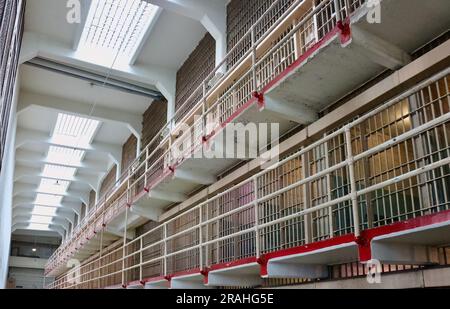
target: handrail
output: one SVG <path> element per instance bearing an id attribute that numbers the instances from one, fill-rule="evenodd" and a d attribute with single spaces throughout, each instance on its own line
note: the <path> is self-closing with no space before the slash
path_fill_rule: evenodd
<path id="1" fill-rule="evenodd" d="M 227 64 L 228 58 L 235 51 L 248 35 L 252 35 L 254 31 L 254 26 L 248 30 L 230 51 L 226 54 L 224 58 L 208 76 L 207 76 L 203 82 L 186 100 L 187 103 L 192 99 L 197 91 L 206 89 L 206 85 L 209 80 Z M 183 110 L 183 104 L 178 111 L 174 114 L 166 125 L 161 129 L 144 149 L 137 157 L 126 171 L 122 174 L 121 178 L 125 175 L 129 175 L 133 174 L 132 167 L 136 164 L 142 165 L 140 159 L 144 154 L 148 154 L 148 149 L 155 143 L 168 128 L 173 128 L 175 120 Z M 303 4 L 304 0 L 296 0 L 275 22 L 260 38 L 258 42 L 262 41 L 274 29 L 299 5 Z M 277 0 L 268 8 L 264 14 L 262 14 L 255 24 L 258 24 L 266 18 L 270 13 L 272 9 L 281 3 L 281 0 Z M 100 202 L 95 205 L 94 210 L 98 209 L 99 205 L 106 202 L 107 196 L 114 193 L 114 190 L 117 186 L 117 181 L 114 186 L 109 190 L 100 198 Z M 215 88 L 223 82 L 228 75 L 224 75 L 208 92 L 203 91 L 203 98 L 207 97 Z M 252 51 L 250 48 L 231 69 L 227 73 L 231 72 L 245 60 Z M 83 228 L 78 225 L 71 234 L 75 235 Z M 205 100 L 201 99 L 196 105 L 197 106 Z M 83 222 L 86 224 L 89 220 Z M 67 244 L 68 240 L 67 238 L 65 242 Z M 49 261 L 54 260 L 51 257 Z M 195 106 L 192 110 L 196 110 Z M 57 250 L 56 254 L 58 254 L 59 250 Z"/>
<path id="2" fill-rule="evenodd" d="M 73 246 L 74 239 L 78 242 L 89 225 L 93 224 L 97 220 L 98 215 L 103 216 L 112 206 L 105 206 L 111 202 L 118 189 L 127 184 L 127 203 L 130 203 L 130 189 L 135 187 L 140 180 L 144 177 L 144 181 L 147 182 L 148 162 L 154 156 L 158 156 L 158 152 L 165 147 L 166 143 L 171 139 L 171 133 L 160 142 L 155 145 L 167 129 L 173 129 L 177 113 L 174 116 L 159 132 L 144 149 L 111 189 L 107 191 L 93 209 L 90 209 L 88 218 L 83 218 L 82 223 L 73 230 L 71 238 L 67 238 L 63 245 L 52 256 L 47 264 L 47 269 L 51 267 L 68 246 Z M 214 72 L 218 72 L 227 62 L 227 58 L 231 55 L 239 43 L 243 41 L 245 36 L 240 39 L 236 45 L 226 56 L 222 61 L 207 77 L 202 84 L 191 95 L 186 101 L 187 102 L 196 95 L 197 90 L 203 89 L 203 98 L 194 106 L 198 106 L 206 103 L 208 97 L 228 76 L 233 70 L 243 64 L 250 55 L 252 55 L 252 66 L 249 72 L 244 74 L 234 85 L 238 85 L 251 72 L 253 80 L 252 91 L 257 91 L 258 87 L 256 79 L 256 68 L 275 48 L 273 47 L 263 58 L 258 61 L 256 55 L 258 47 L 271 33 L 275 29 L 298 7 L 306 2 L 302 0 L 297 0 L 285 11 L 259 39 L 256 39 L 255 31 L 256 23 L 244 34 L 252 36 L 252 46 L 228 72 L 206 92 L 208 79 L 214 76 Z M 336 0 L 324 0 L 318 5 L 298 23 L 294 30 L 298 30 L 306 21 L 319 12 L 327 5 L 332 3 L 337 4 Z M 203 109 L 204 110 L 200 119 L 205 124 L 207 117 L 219 105 L 220 99 L 212 105 Z M 172 147 L 178 143 L 176 142 L 166 149 L 162 157 L 163 161 L 167 155 L 169 164 L 178 162 L 179 158 L 174 161 Z M 274 7 L 282 1 L 278 0 L 273 3 L 270 7 L 258 20 L 257 24 L 265 18 L 270 13 L 270 9 Z M 145 170 L 143 174 L 136 179 L 130 187 L 130 179 L 137 176 L 134 172 L 139 170 L 145 166 Z M 290 31 L 276 46 L 280 46 L 296 31 Z M 149 170 L 151 170 L 161 163 L 159 158 L 152 163 Z M 221 96 L 225 97 L 230 93 L 231 88 Z M 149 154 L 150 147 L 155 147 L 151 154 Z M 194 114 L 197 108 L 195 107 L 192 110 Z M 182 136 L 181 141 L 187 134 L 187 133 Z M 117 200 L 112 201 L 113 205 Z"/>
<path id="3" fill-rule="evenodd" d="M 291 221 L 330 207 L 362 197 L 370 193 L 427 173 L 436 169 L 450 164 L 450 160 L 448 156 L 379 182 L 365 188 L 355 188 L 345 195 L 293 213 L 261 223 L 258 219 L 258 205 L 289 191 L 315 181 L 345 166 L 349 169 L 357 162 L 424 134 L 425 132 L 434 130 L 438 127 L 450 123 L 450 112 L 445 113 L 419 126 L 415 127 L 376 146 L 359 153 L 353 153 L 351 145 L 353 141 L 350 131 L 368 120 L 416 93 L 433 83 L 449 76 L 450 68 L 447 69 L 422 82 L 337 130 L 282 160 L 277 166 L 281 166 L 297 158 L 303 158 L 310 152 L 325 144 L 339 136 L 343 136 L 345 141 L 343 147 L 347 149 L 346 159 L 313 174 L 295 181 L 291 184 L 267 194 L 258 194 L 258 190 L 254 190 L 251 201 L 234 209 L 226 211 L 221 214 L 210 217 L 208 210 L 213 203 L 225 195 L 250 183 L 255 184 L 271 171 L 266 170 L 258 173 L 227 190 L 199 204 L 192 209 L 184 212 L 126 244 L 123 252 L 139 243 L 140 247 L 130 253 L 122 255 L 119 259 L 105 265 L 100 265 L 97 269 L 88 271 L 79 276 L 75 275 L 80 269 L 71 270 L 65 276 L 55 283 L 52 287 L 60 287 L 67 282 L 67 278 L 80 279 L 104 268 L 129 259 L 154 247 L 163 246 L 166 252 L 146 261 L 139 261 L 118 271 L 76 283 L 71 283 L 71 287 L 135 269 L 163 260 L 166 265 L 169 258 L 194 250 L 199 250 L 199 257 L 210 246 L 238 236 L 254 233 L 256 238 L 265 228 Z M 205 240 L 172 252 L 167 252 L 168 242 L 189 233 L 197 231 L 201 237 L 204 226 L 208 227 L 231 215 L 253 208 L 255 216 L 251 226 L 244 229 L 211 239 L 207 237 Z M 168 227 L 190 213 L 197 213 L 200 219 L 195 225 L 170 235 L 167 234 Z M 355 219 L 360 217 L 361 211 L 358 203 L 350 205 L 353 212 L 349 224 L 355 220 L 352 229 L 356 237 L 360 234 L 358 230 L 361 226 Z M 163 238 L 145 246 L 142 240 L 156 233 Z M 81 267 L 86 268 L 102 260 L 99 258 Z M 204 261 L 197 265 L 201 269 L 212 264 Z M 252 255 L 258 257 L 263 253 L 258 247 Z M 206 206 L 206 219 L 200 216 Z M 108 254 L 119 252 L 123 248 L 119 248 Z M 445 97 L 450 100 L 450 93 L 446 93 Z M 450 150 L 450 145 L 445 145 L 445 149 Z M 166 266 L 163 275 L 168 275 Z"/>

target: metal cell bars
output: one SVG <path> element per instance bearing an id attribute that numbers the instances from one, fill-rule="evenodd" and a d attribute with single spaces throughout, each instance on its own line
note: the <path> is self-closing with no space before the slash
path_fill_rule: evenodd
<path id="1" fill-rule="evenodd" d="M 270 225 L 259 229 L 259 236 L 260 250 L 261 254 L 280 250 L 298 246 L 305 244 L 306 239 L 305 234 L 305 217 L 297 217 L 288 220 L 284 220 L 276 224 Z M 258 203 L 258 224 L 267 224 L 276 220 L 280 220 L 305 209 L 306 186 L 302 185 L 288 190 L 269 199 Z M 257 182 L 258 196 L 265 196 L 275 193 L 281 189 L 292 185 L 300 180 L 304 177 L 304 160 L 300 157 L 295 157 L 290 160 L 282 164 L 277 168 L 258 177 Z"/>
<path id="2" fill-rule="evenodd" d="M 171 158 L 171 151 L 165 150 L 163 156 L 160 151 L 153 150 L 154 145 L 163 149 L 165 144 L 158 142 L 167 128 L 165 126 L 161 131 L 144 150 L 140 157 L 144 154 L 146 158 L 145 163 L 140 159 L 135 161 L 130 168 L 125 174 L 129 179 L 134 180 L 132 191 L 141 186 L 135 182 L 144 181 L 144 187 L 148 189 L 148 183 L 151 183 L 161 176 L 163 170 L 172 162 L 177 162 L 178 158 Z M 256 86 L 256 78 L 255 69 L 253 72 L 246 75 L 233 85 L 230 90 L 223 95 L 223 100 L 219 100 L 203 114 L 205 122 L 212 117 L 214 119 L 220 118 L 223 122 L 245 102 L 249 100 Z M 290 14 L 296 6 L 292 6 L 279 18 L 281 20 Z M 202 86 L 204 97 L 206 97 L 208 89 L 206 80 Z M 232 108 L 226 108 L 230 104 L 228 98 L 232 96 L 237 99 L 232 104 Z M 253 45 L 256 46 L 265 38 L 262 36 L 257 43 L 256 38 L 253 39 Z M 277 20 L 266 33 L 278 26 L 279 22 Z M 139 175 L 144 167 L 145 164 L 145 176 Z M 254 35 L 254 30 L 248 32 L 248 35 Z M 302 2 L 297 0 L 296 5 Z M 158 163 L 152 162 L 154 160 L 158 160 Z M 253 57 L 253 62 L 255 61 L 255 57 Z M 219 64 L 218 68 L 222 67 Z M 97 210 L 98 204 L 95 208 Z M 247 56 L 251 54 L 249 52 Z"/>
<path id="3" fill-rule="evenodd" d="M 173 237 L 165 243 L 167 247 L 166 252 L 169 254 L 174 254 L 167 258 L 166 265 L 168 274 L 172 274 L 201 268 L 200 261 L 200 251 L 196 246 L 200 245 L 201 227 L 199 227 L 201 220 L 200 208 L 197 208 L 170 222 L 166 226 L 167 237 Z M 190 248 L 190 250 L 184 251 L 184 250 Z"/>
<path id="4" fill-rule="evenodd" d="M 304 2 L 298 0 L 290 6 L 276 22 L 257 40 L 254 27 L 246 34 L 253 37 L 253 49 L 249 51 L 242 57 L 242 61 L 229 70 L 230 73 L 251 56 L 253 65 L 251 71 L 242 77 L 233 85 L 229 86 L 229 90 L 224 93 L 221 99 L 217 100 L 210 108 L 203 107 L 203 121 L 207 123 L 211 119 L 220 119 L 225 122 L 241 105 L 246 100 L 250 99 L 254 89 L 260 88 L 265 83 L 258 85 L 257 78 L 257 67 L 266 60 L 273 54 L 277 54 L 280 48 L 286 50 L 281 52 L 288 56 L 283 63 L 277 65 L 278 68 L 287 67 L 292 59 L 292 44 L 288 42 L 307 22 L 316 15 L 320 14 L 334 18 L 333 15 L 328 15 L 321 11 L 332 7 L 331 2 L 336 0 L 325 0 L 320 3 L 302 20 L 298 22 L 288 34 L 283 34 L 284 38 L 277 43 L 258 60 L 257 49 L 271 31 L 277 28 L 285 18 Z M 148 189 L 148 183 L 152 184 L 163 175 L 165 168 L 169 166 L 172 162 L 178 162 L 180 158 L 174 158 L 171 156 L 172 152 L 165 147 L 171 146 L 171 136 L 168 136 L 164 133 L 173 126 L 174 122 L 170 121 L 144 150 L 141 155 L 145 154 L 146 159 L 144 163 L 138 159 L 127 172 L 129 181 L 137 179 L 144 182 L 144 187 Z M 215 74 L 226 62 L 227 58 L 233 52 L 231 51 L 220 65 L 212 72 L 199 89 L 203 88 L 203 100 L 199 103 L 206 104 L 206 98 L 214 91 L 216 86 L 210 86 L 209 81 Z M 137 176 L 136 170 L 136 166 L 140 166 L 143 170 L 143 164 L 145 164 L 145 177 Z M 162 135 L 167 139 L 167 143 L 158 143 Z M 237 97 L 237 102 L 229 103 L 233 101 L 230 98 L 232 93 Z M 152 149 L 153 145 L 165 150 L 157 152 Z M 226 75 L 214 84 L 219 85 L 226 77 Z M 134 181 L 132 191 L 139 187 Z M 150 164 L 146 162 L 156 160 L 158 164 L 154 163 Z M 269 78 L 265 77 L 260 79 L 269 82 Z M 275 7 L 275 4 L 269 8 L 269 11 Z M 260 19 L 262 21 L 267 12 Z M 284 58 L 278 55 L 279 60 Z M 231 105 L 231 109 L 226 107 Z M 323 17 L 322 21 L 327 20 Z M 149 165 L 151 170 L 148 172 Z M 278 61 L 272 61 L 273 64 Z M 138 195 L 141 193 L 134 193 Z"/>
<path id="5" fill-rule="evenodd" d="M 283 14 L 294 2 L 293 0 L 284 0 L 282 1 L 249 1 L 237 3 L 237 6 L 229 7 L 228 15 L 230 27 L 230 39 L 231 45 L 228 47 L 234 47 L 241 41 L 252 25 L 255 25 L 255 34 L 256 38 L 262 37 L 268 30 Z M 251 48 L 251 41 L 249 36 L 245 41 L 242 48 L 235 49 L 228 59 L 228 66 L 230 67 L 239 61 L 244 53 Z M 252 16 L 248 16 L 249 12 L 251 12 Z M 246 21 L 245 25 L 242 21 Z"/>
<path id="6" fill-rule="evenodd" d="M 203 223 L 202 235 L 203 239 L 202 243 L 205 247 L 204 266 L 226 263 L 256 255 L 255 231 L 248 230 L 255 226 L 255 218 L 256 218 L 254 201 L 255 193 L 254 180 L 251 179 L 223 193 L 201 206 Z"/>
<path id="7" fill-rule="evenodd" d="M 422 83 L 380 107 L 317 141 L 285 159 L 274 169 L 264 171 L 193 208 L 131 242 L 127 246 L 140 243 L 140 252 L 150 250 L 155 253 L 150 260 L 139 259 L 139 264 L 125 264 L 131 266 L 123 271 L 154 264 L 156 270 L 164 271 L 160 275 L 168 275 L 168 263 L 174 263 L 169 270 L 178 271 L 228 262 L 300 245 L 311 241 L 310 233 L 316 231 L 312 236 L 318 239 L 327 237 L 325 228 L 317 233 L 326 224 L 321 210 L 333 209 L 333 223 L 343 225 L 334 229 L 334 235 L 348 230 L 358 235 L 368 221 L 367 212 L 360 212 L 361 206 L 370 207 L 364 201 L 368 195 L 389 190 L 409 180 L 426 176 L 426 180 L 422 187 L 441 186 L 448 190 L 450 156 L 447 137 L 450 120 L 448 83 L 450 68 Z M 397 168 L 398 172 L 385 172 L 386 176 L 378 179 L 370 174 L 368 179 L 357 165 L 377 157 L 420 137 L 427 136 L 431 139 L 441 129 L 441 145 L 439 150 L 415 157 L 411 168 Z M 422 195 L 418 201 L 420 211 L 415 211 L 414 216 L 449 209 L 448 196 L 431 191 L 434 203 L 429 207 L 424 203 L 430 195 Z M 393 124 L 400 129 L 407 118 L 405 110 L 405 99 L 411 103 L 417 97 L 423 98 L 418 107 L 408 112 L 412 115 L 425 113 L 430 106 L 435 110 L 434 115 L 430 110 L 423 122 L 400 130 L 393 130 Z M 346 189 L 341 189 L 330 181 L 330 190 L 344 191 L 326 200 L 321 194 L 314 194 L 314 187 L 326 177 L 345 178 L 336 171 L 345 171 L 346 180 L 341 182 Z M 378 143 L 365 148 L 363 140 L 377 140 L 370 137 L 381 130 L 387 134 L 387 126 L 391 126 L 388 138 L 378 139 Z M 383 116 L 388 116 L 388 122 L 379 122 L 377 131 L 363 128 Z M 386 199 L 384 205 L 393 211 L 398 208 L 396 202 L 400 197 Z M 341 222 L 337 220 L 340 207 L 348 208 L 347 218 Z M 142 240 L 155 234 L 163 237 L 146 245 Z M 399 211 L 396 221 L 407 217 L 408 213 Z M 134 248 L 131 254 L 126 251 L 124 260 L 137 255 Z M 378 208 L 374 207 L 373 218 L 379 217 Z M 393 164 L 400 161 L 402 156 L 393 160 Z M 389 220 L 378 225 L 390 224 Z M 385 169 L 390 169 L 387 163 Z"/>
<path id="8" fill-rule="evenodd" d="M 270 56 L 266 58 L 255 67 L 257 80 L 256 89 L 260 90 L 281 73 L 290 65 L 295 62 L 299 55 L 297 48 L 297 35 L 292 35 L 288 36 L 288 35 L 292 29 L 292 26 L 287 28 L 280 38 L 273 43 L 276 44 L 285 38 L 288 37 L 287 40 L 280 45 Z"/>
<path id="9" fill-rule="evenodd" d="M 362 222 L 365 227 L 376 227 L 448 209 L 449 201 L 449 168 L 445 165 L 436 169 L 391 185 L 379 188 L 375 191 L 360 197 Z M 358 154 L 383 144 L 392 139 L 434 122 L 438 118 L 448 113 L 448 76 L 433 83 L 366 120 L 352 130 L 354 149 Z M 356 171 L 355 175 L 357 186 L 361 189 L 373 186 L 445 159 L 449 157 L 448 130 L 448 122 L 437 126 L 431 126 L 429 130 L 420 131 L 418 135 L 407 138 L 390 147 L 355 162 Z"/>
<path id="10" fill-rule="evenodd" d="M 340 0 L 331 0 L 333 1 L 325 0 L 320 1 L 316 1 L 316 5 L 324 4 L 323 8 L 314 16 L 314 22 L 316 23 L 317 39 L 320 40 L 326 36 L 336 25 L 337 21 L 341 20 L 341 15 L 336 14 L 336 4 L 338 4 Z"/>
<path id="11" fill-rule="evenodd" d="M 220 95 L 219 99 L 208 109 L 209 113 L 213 113 L 218 118 L 214 118 L 214 116 L 208 116 L 207 112 L 207 119 L 215 119 L 217 124 L 221 124 L 225 123 L 247 102 L 251 99 L 253 94 L 256 89 L 254 85 L 253 73 L 250 71 L 245 74 L 236 82 Z"/>
<path id="12" fill-rule="evenodd" d="M 336 13 L 329 13 L 334 11 L 334 4 L 335 0 L 324 0 L 308 10 L 301 18 L 294 20 L 292 24 L 285 26 L 284 32 L 277 40 L 272 43 L 272 48 L 259 56 L 252 67 L 256 71 L 257 85 L 257 91 L 261 90 L 277 76 L 297 60 L 302 55 L 327 34 L 336 27 Z"/>

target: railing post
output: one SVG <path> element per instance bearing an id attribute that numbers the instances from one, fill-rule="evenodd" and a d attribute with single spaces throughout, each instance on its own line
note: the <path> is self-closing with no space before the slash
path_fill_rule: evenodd
<path id="1" fill-rule="evenodd" d="M 329 223 L 328 221 L 329 234 L 330 238 L 334 237 L 334 231 L 333 212 L 333 208 L 332 206 L 328 208 L 328 217 Z M 329 174 L 328 172 L 326 176 L 327 188 L 327 195 L 328 201 L 332 201 L 331 177 L 330 172 Z M 324 150 L 326 170 L 330 168 L 329 151 L 328 142 L 327 140 L 324 144 Z M 326 134 L 324 134 L 324 139 L 326 136 Z"/>
<path id="2" fill-rule="evenodd" d="M 202 211 L 202 207 L 199 207 L 199 265 L 200 269 L 203 269 L 203 252 L 202 247 L 203 241 L 202 224 L 203 220 Z"/>
<path id="3" fill-rule="evenodd" d="M 312 215 L 308 214 L 304 216 L 304 235 L 305 243 L 307 244 L 311 243 L 313 238 L 311 234 L 312 232 L 312 227 L 311 216 Z M 310 192 L 309 183 L 305 183 L 302 188 L 303 198 L 303 209 L 309 209 L 311 200 L 310 199 Z M 307 151 L 301 156 L 302 164 L 302 175 L 303 179 L 309 178 L 309 168 L 308 170 L 309 155 Z"/>
<path id="4" fill-rule="evenodd" d="M 207 92 L 206 79 L 203 83 L 203 88 L 202 107 L 202 129 L 202 133 L 201 131 L 202 138 L 208 134 L 207 129 L 208 124 L 207 121 L 207 115 L 206 113 L 208 109 L 207 107 L 207 103 L 206 92 Z"/>
<path id="5" fill-rule="evenodd" d="M 256 69 L 257 57 L 256 38 L 255 27 L 254 24 L 251 28 L 251 38 L 252 58 L 252 70 L 253 86 L 253 90 L 254 92 L 258 91 L 257 86 L 257 74 Z"/>
<path id="6" fill-rule="evenodd" d="M 336 17 L 336 21 L 337 23 L 341 21 L 342 21 L 341 11 L 341 7 L 340 0 L 334 0 L 334 4 Z"/>
<path id="7" fill-rule="evenodd" d="M 149 153 L 149 147 L 146 147 L 145 163 L 144 180 L 144 187 L 146 188 L 148 183 L 147 176 L 148 169 Z"/>
<path id="8" fill-rule="evenodd" d="M 127 243 L 127 232 L 128 214 L 128 207 L 127 205 L 125 212 L 125 222 L 124 235 L 123 244 L 122 263 L 122 285 L 125 286 L 125 264 L 126 247 Z"/>
<path id="9" fill-rule="evenodd" d="M 345 127 L 345 139 L 347 154 L 348 165 L 351 190 L 352 211 L 354 227 L 354 233 L 356 237 L 360 237 L 360 225 L 358 204 L 357 193 L 357 189 L 355 175 L 354 160 L 352 146 L 351 131 L 350 127 Z"/>
<path id="10" fill-rule="evenodd" d="M 139 281 L 142 282 L 143 280 L 143 265 L 142 267 L 143 261 L 143 237 L 141 237 L 140 240 L 140 255 L 139 272 Z"/>
<path id="11" fill-rule="evenodd" d="M 209 245 L 208 243 L 205 247 L 205 267 L 209 267 Z M 207 244 L 209 241 L 209 224 L 206 224 L 205 228 L 206 228 L 205 233 L 205 237 Z M 209 219 L 209 203 L 208 201 L 205 205 L 206 211 L 206 216 L 205 221 L 208 221 Z"/>
<path id="12" fill-rule="evenodd" d="M 167 276 L 168 272 L 167 274 L 167 224 L 164 224 L 163 228 L 164 250 L 164 257 L 163 261 L 164 269 L 164 276 Z"/>
<path id="13" fill-rule="evenodd" d="M 257 181 L 258 179 L 255 175 L 253 178 L 254 202 L 254 206 L 255 226 L 255 243 L 256 257 L 260 259 L 261 253 L 260 243 L 259 222 L 259 217 L 258 188 L 258 183 Z"/>
<path id="14" fill-rule="evenodd" d="M 99 257 L 100 262 L 103 254 L 103 237 L 104 229 L 101 230 L 100 239 Z M 102 268 L 100 263 L 99 264 L 99 271 L 98 288 L 102 287 L 101 286 L 101 279 L 100 279 L 102 275 Z"/>

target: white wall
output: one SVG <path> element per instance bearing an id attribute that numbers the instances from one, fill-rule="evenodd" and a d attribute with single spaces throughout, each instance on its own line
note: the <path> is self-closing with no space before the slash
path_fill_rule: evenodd
<path id="1" fill-rule="evenodd" d="M 15 153 L 16 117 L 16 113 L 18 97 L 20 85 L 20 77 L 18 73 L 17 76 L 13 101 L 11 109 L 11 114 L 8 127 L 7 139 L 5 153 L 4 155 L 2 169 L 0 173 L 0 287 L 1 289 L 5 288 L 8 271 L 8 261 L 9 257 L 11 233 L 12 211 L 13 183 L 14 171 Z"/>
<path id="2" fill-rule="evenodd" d="M 44 285 L 44 270 L 40 269 L 23 268 L 19 268 L 11 267 L 10 272 L 11 278 L 15 279 L 16 288 L 18 287 L 22 289 L 42 289 Z"/>

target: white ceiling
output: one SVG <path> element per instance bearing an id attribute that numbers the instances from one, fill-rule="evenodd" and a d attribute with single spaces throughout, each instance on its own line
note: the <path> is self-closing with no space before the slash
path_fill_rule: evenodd
<path id="1" fill-rule="evenodd" d="M 62 0 L 28 0 L 26 5 L 25 22 L 25 31 L 33 32 L 44 35 L 66 44 L 72 44 L 74 38 L 77 30 L 77 24 L 69 24 L 66 19 L 68 10 L 66 7 L 68 1 Z"/>
<path id="2" fill-rule="evenodd" d="M 155 64 L 172 69 L 178 69 L 184 62 L 206 33 L 205 29 L 199 22 L 167 11 L 163 11 L 150 34 L 149 38 L 137 60 L 137 64 Z"/>
<path id="3" fill-rule="evenodd" d="M 137 59 L 137 64 L 156 64 L 160 67 L 171 69 L 178 69 L 197 45 L 206 32 L 205 28 L 199 22 L 186 17 L 163 10 L 158 19 L 155 23 Z M 79 24 L 69 24 L 66 19 L 68 11 L 66 7 L 67 1 L 61 0 L 28 0 L 27 5 L 25 23 L 25 31 L 41 34 L 61 43 L 66 44 L 72 48 L 80 26 Z M 217 1 L 227 1 L 225 0 L 214 0 Z"/>
<path id="4" fill-rule="evenodd" d="M 33 106 L 21 113 L 18 118 L 18 127 L 21 129 L 34 130 L 32 131 L 42 132 L 51 136 L 55 125 L 58 114 L 58 112 Z M 122 146 L 128 139 L 132 133 L 124 124 L 116 123 L 102 122 L 102 123 L 93 141 L 94 143 L 97 142 L 112 144 Z M 27 146 L 29 150 L 35 151 L 36 147 Z M 42 145 L 41 148 L 36 149 L 42 149 Z"/>
<path id="5" fill-rule="evenodd" d="M 21 65 L 20 76 L 21 91 L 73 102 L 78 102 L 91 105 L 107 107 L 112 109 L 138 115 L 142 115 L 152 103 L 151 99 L 113 89 L 96 86 L 92 86 L 89 82 L 69 76 L 27 65 Z M 166 70 L 175 71 L 179 68 L 206 33 L 204 27 L 197 21 L 163 10 L 155 23 L 141 49 L 135 64 L 150 70 L 153 65 Z M 77 36 L 80 32 L 82 25 L 68 23 L 66 17 L 68 10 L 66 0 L 27 0 L 25 31 L 43 35 L 53 41 L 64 44 L 69 48 L 73 48 Z M 51 137 L 59 112 L 35 106 L 32 106 L 21 113 L 18 118 L 18 128 L 42 132 Z M 107 143 L 121 147 L 132 133 L 124 124 L 102 121 L 99 129 L 94 137 L 93 143 Z M 102 161 L 104 166 L 112 166 L 112 160 L 106 154 L 94 152 L 87 152 L 83 162 Z M 30 143 L 20 147 L 20 151 L 35 152 L 45 155 L 49 149 L 47 145 Z M 91 191 L 86 183 L 78 182 L 72 182 L 68 190 Z M 20 180 L 21 183 L 39 184 L 40 179 L 36 177 L 28 177 Z M 29 163 L 21 162 L 20 166 L 42 167 L 41 163 Z M 86 64 L 80 64 L 81 69 L 90 70 L 90 65 Z M 65 196 L 63 203 L 68 201 L 81 202 Z M 35 197 L 32 191 L 21 196 Z M 76 175 L 84 175 L 87 171 L 78 170 Z"/>
<path id="6" fill-rule="evenodd" d="M 29 92 L 47 95 L 54 97 L 63 98 L 78 102 L 89 104 L 94 104 L 134 113 L 143 114 L 150 105 L 153 100 L 150 98 L 120 91 L 95 85 L 93 86 L 88 82 L 83 80 L 27 65 L 21 65 L 21 85 L 22 89 Z"/>

